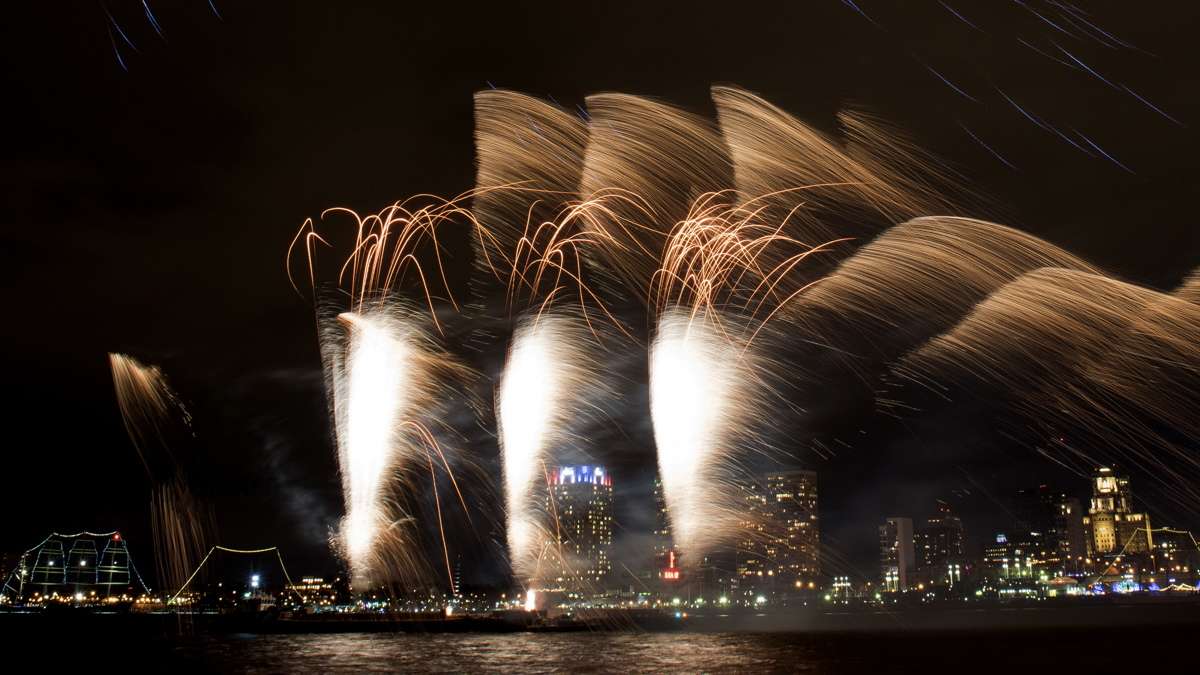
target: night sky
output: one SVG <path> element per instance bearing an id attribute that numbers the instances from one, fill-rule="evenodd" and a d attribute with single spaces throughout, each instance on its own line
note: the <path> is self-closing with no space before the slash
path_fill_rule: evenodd
<path id="1" fill-rule="evenodd" d="M 710 84 L 740 84 L 817 127 L 833 130 L 838 109 L 857 105 L 892 121 L 961 174 L 976 198 L 970 214 L 1021 228 L 1078 254 L 1125 280 L 1168 291 L 1200 262 L 1193 193 L 1200 177 L 1200 83 L 1195 54 L 1200 8 L 1190 3 L 1088 3 L 1089 20 L 1113 35 L 1109 43 L 1081 39 L 1034 4 L 949 2 L 962 18 L 937 2 L 682 3 L 673 7 L 576 3 L 518 6 L 512 3 L 376 3 L 331 4 L 241 3 L 152 3 L 161 38 L 138 2 L 20 3 L 4 20 L 6 141 L 0 154 L 3 288 L 4 429 L 4 538 L 0 550 L 23 551 L 50 531 L 125 530 L 136 558 L 148 545 L 147 482 L 119 419 L 105 353 L 116 350 L 161 366 L 195 418 L 194 481 L 216 508 L 221 543 L 232 546 L 281 545 L 295 572 L 332 568 L 326 540 L 342 509 L 311 304 L 291 290 L 283 256 L 301 221 L 335 205 L 371 212 L 414 193 L 457 194 L 474 185 L 472 93 L 492 86 L 523 91 L 574 108 L 590 93 L 616 91 L 652 96 L 711 116 Z M 827 460 L 797 451 L 796 461 L 820 472 L 822 536 L 846 571 L 874 575 L 877 522 L 889 515 L 927 516 L 936 497 L 957 505 L 975 542 L 1010 523 L 1004 500 L 1018 489 L 1049 481 L 1086 498 L 1086 482 L 998 435 L 985 406 L 974 403 L 970 415 L 949 406 L 904 421 L 868 418 L 857 440 Z M 1078 130 L 1104 150 L 1092 158 L 1024 117 L 1000 92 L 1057 128 Z M 1139 488 L 1139 467 L 1129 467 L 1135 492 L 1162 524 L 1200 525 Z M 459 246 L 449 265 L 468 270 L 470 250 Z M 638 479 L 654 456 L 647 446 Z"/>

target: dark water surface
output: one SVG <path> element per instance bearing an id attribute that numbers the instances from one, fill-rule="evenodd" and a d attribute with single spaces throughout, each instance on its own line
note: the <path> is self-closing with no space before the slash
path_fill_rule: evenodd
<path id="1" fill-rule="evenodd" d="M 1150 665 L 1145 654 L 1195 638 L 1194 629 L 1126 628 L 1108 629 L 938 633 L 897 631 L 881 634 L 714 633 L 406 634 L 258 635 L 241 634 L 174 638 L 145 653 L 158 652 L 151 662 L 168 672 L 288 672 L 589 673 L 687 673 L 798 672 L 825 673 L 1041 672 L 1080 673 L 1140 672 Z"/>

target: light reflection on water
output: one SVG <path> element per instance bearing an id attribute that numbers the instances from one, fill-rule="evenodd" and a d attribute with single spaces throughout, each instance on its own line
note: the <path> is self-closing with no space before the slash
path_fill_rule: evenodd
<path id="1" fill-rule="evenodd" d="M 512 634 L 345 634 L 323 635 L 238 635 L 196 638 L 178 645 L 176 654 L 195 667 L 230 672 L 396 672 L 501 673 L 714 672 L 824 672 L 832 654 L 819 654 L 809 640 L 797 641 L 782 635 L 679 633 L 581 633 L 547 634 L 516 633 Z"/>

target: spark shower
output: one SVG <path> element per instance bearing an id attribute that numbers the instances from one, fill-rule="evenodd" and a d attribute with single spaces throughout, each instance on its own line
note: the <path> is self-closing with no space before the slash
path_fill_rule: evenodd
<path id="1" fill-rule="evenodd" d="M 471 519 L 470 490 L 500 491 L 509 563 L 521 583 L 535 588 L 547 557 L 554 557 L 553 509 L 545 506 L 545 476 L 570 450 L 604 464 L 606 449 L 588 435 L 586 422 L 609 418 L 625 377 L 613 364 L 636 353 L 646 373 L 654 447 L 673 534 L 684 564 L 696 565 L 706 553 L 745 534 L 736 481 L 758 457 L 791 462 L 772 430 L 784 423 L 801 426 L 850 381 L 865 382 L 880 414 L 920 414 L 903 403 L 916 390 L 952 399 L 963 380 L 994 386 L 1035 445 L 1050 437 L 1062 439 L 1060 450 L 1098 462 L 1132 458 L 1161 467 L 1168 495 L 1194 505 L 1199 467 L 1192 449 L 1200 435 L 1200 314 L 1192 279 L 1173 295 L 1127 284 L 1063 249 L 1013 228 L 969 217 L 960 178 L 895 130 L 861 111 L 840 113 L 840 134 L 824 134 L 752 93 L 715 86 L 716 121 L 646 98 L 617 94 L 591 95 L 581 115 L 520 93 L 492 90 L 476 95 L 477 185 L 453 199 L 418 196 L 365 216 L 339 207 L 303 224 L 287 253 L 289 278 L 312 291 L 347 511 L 332 544 L 349 563 L 356 586 L 443 578 L 454 586 L 445 520 L 456 510 Z M 503 476 L 490 481 L 460 480 L 481 473 L 459 426 L 446 422 L 465 415 L 496 434 Z M 465 293 L 446 275 L 447 240 L 469 241 L 475 270 Z M 495 345 L 507 358 L 495 375 L 472 366 L 463 345 Z M 492 406 L 468 393 L 489 379 L 496 396 Z M 502 304 L 502 327 L 484 319 Z M 451 337 L 452 325 L 477 326 Z M 420 545 L 430 532 L 437 546 Z"/>

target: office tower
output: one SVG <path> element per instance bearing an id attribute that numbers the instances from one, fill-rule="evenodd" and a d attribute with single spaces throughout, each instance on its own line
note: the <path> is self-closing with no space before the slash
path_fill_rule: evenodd
<path id="1" fill-rule="evenodd" d="M 818 499 L 816 472 L 797 470 L 765 474 L 743 485 L 745 504 L 745 517 L 742 522 L 743 538 L 739 545 L 736 565 L 738 578 L 749 588 L 776 589 L 780 592 L 815 588 L 820 572 Z"/>
<path id="2" fill-rule="evenodd" d="M 669 514 L 662 486 L 661 478 L 656 477 L 654 484 L 655 521 L 653 535 L 653 568 L 654 572 L 651 578 L 661 579 L 667 581 L 677 581 L 680 577 L 678 555 L 674 548 L 673 540 L 671 535 Z"/>
<path id="3" fill-rule="evenodd" d="M 952 585 L 961 579 L 962 567 L 964 563 L 964 530 L 961 520 L 952 511 L 948 503 L 938 500 L 935 514 L 927 519 L 924 525 L 914 531 L 914 549 L 921 579 L 930 583 Z"/>
<path id="4" fill-rule="evenodd" d="M 594 584 L 604 581 L 611 571 L 611 555 L 613 520 L 613 492 L 611 475 L 601 466 L 564 466 L 551 473 L 549 483 L 549 501 L 546 512 L 550 515 L 550 529 L 556 548 L 553 557 L 557 580 L 561 583 L 577 582 L 595 590 Z"/>
<path id="5" fill-rule="evenodd" d="M 1029 488 L 1018 491 L 1014 506 L 1014 513 L 1018 519 L 1017 528 L 1011 537 L 1025 545 L 1035 565 L 1053 576 L 1078 571 L 1087 555 L 1083 529 L 1083 513 L 1078 500 L 1045 485 Z"/>
<path id="6" fill-rule="evenodd" d="M 1100 467 L 1093 476 L 1093 490 L 1090 506 L 1085 524 L 1089 532 L 1088 543 L 1092 557 L 1100 557 L 1148 553 L 1153 546 L 1150 530 L 1150 520 L 1148 514 L 1133 511 L 1133 501 L 1128 478 L 1119 475 L 1110 467 Z"/>
<path id="7" fill-rule="evenodd" d="M 891 592 L 902 592 L 910 587 L 910 577 L 915 567 L 913 527 L 911 518 L 903 517 L 889 517 L 879 528 L 881 579 L 885 590 Z"/>

